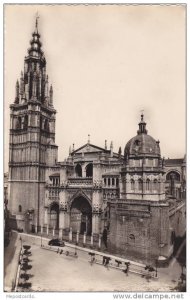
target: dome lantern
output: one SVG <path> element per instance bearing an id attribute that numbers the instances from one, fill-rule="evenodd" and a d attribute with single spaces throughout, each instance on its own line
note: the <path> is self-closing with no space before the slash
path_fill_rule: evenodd
<path id="1" fill-rule="evenodd" d="M 142 133 L 146 134 L 148 133 L 148 132 L 146 128 L 146 122 L 144 120 L 144 116 L 142 112 L 141 116 L 141 120 L 139 124 L 138 123 L 139 127 L 139 131 L 138 129 L 137 134 L 144 134 Z"/>
<path id="2" fill-rule="evenodd" d="M 160 157 L 160 150 L 159 141 L 156 141 L 152 136 L 148 135 L 148 131 L 146 128 L 146 123 L 144 120 L 144 116 L 142 112 L 141 116 L 141 120 L 138 125 L 139 125 L 139 128 L 137 132 L 137 135 L 130 139 L 126 145 L 125 148 L 124 153 L 125 159 L 132 157 L 156 157 Z"/>

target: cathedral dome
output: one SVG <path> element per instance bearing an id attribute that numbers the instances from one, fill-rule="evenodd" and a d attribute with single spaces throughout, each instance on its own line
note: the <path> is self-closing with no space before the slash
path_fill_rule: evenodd
<path id="1" fill-rule="evenodd" d="M 139 124 L 139 130 L 137 131 L 137 135 L 129 140 L 125 147 L 124 153 L 125 157 L 126 158 L 130 156 L 141 156 L 145 157 L 146 156 L 153 157 L 157 156 L 158 157 L 160 156 L 160 152 L 159 141 L 156 141 L 154 138 L 147 134 L 148 132 L 146 128 L 146 124 L 144 120 L 143 121 L 144 116 L 142 114 L 141 116 L 141 120 Z"/>

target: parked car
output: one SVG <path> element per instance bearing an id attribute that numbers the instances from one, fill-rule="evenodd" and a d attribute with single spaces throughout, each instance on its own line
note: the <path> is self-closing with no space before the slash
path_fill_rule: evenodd
<path id="1" fill-rule="evenodd" d="M 65 245 L 65 243 L 59 239 L 53 239 L 49 241 L 48 244 L 48 245 L 55 246 L 64 247 Z"/>

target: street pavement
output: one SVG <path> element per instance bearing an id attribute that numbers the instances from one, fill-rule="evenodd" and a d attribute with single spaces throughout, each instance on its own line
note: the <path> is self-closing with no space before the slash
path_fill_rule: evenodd
<path id="1" fill-rule="evenodd" d="M 122 271 L 110 268 L 107 268 L 102 265 L 95 264 L 91 265 L 89 262 L 89 257 L 88 253 L 77 249 L 78 258 L 75 258 L 59 254 L 55 252 L 43 249 L 36 245 L 32 244 L 31 251 L 32 253 L 31 260 L 32 269 L 29 271 L 32 276 L 30 280 L 32 284 L 32 290 L 35 291 L 98 291 L 108 291 L 112 292 L 121 291 L 133 292 L 131 291 L 141 292 L 145 291 L 150 292 L 160 291 L 168 292 L 173 290 L 177 284 L 181 273 L 181 268 L 175 260 L 169 268 L 164 268 L 158 269 L 158 280 L 152 279 L 148 281 L 139 275 L 130 273 L 127 277 Z M 71 250 L 71 248 L 65 249 L 64 250 Z"/>

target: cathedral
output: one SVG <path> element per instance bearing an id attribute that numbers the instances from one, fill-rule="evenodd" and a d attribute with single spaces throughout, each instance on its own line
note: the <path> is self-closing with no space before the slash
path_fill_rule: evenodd
<path id="1" fill-rule="evenodd" d="M 108 248 L 110 252 L 142 261 L 161 258 L 167 259 L 171 256 L 175 237 L 184 235 L 186 227 L 185 199 L 186 195 L 186 158 L 174 159 L 165 159 L 161 157 L 160 143 L 148 134 L 147 125 L 142 114 L 138 125 L 137 132 L 127 143 L 123 155 L 120 148 L 117 154 L 113 150 L 113 143 L 108 147 L 106 140 L 104 148 L 91 144 L 89 136 L 86 144 L 77 149 L 70 149 L 68 157 L 62 162 L 58 162 L 58 147 L 55 143 L 55 130 L 56 112 L 53 99 L 53 87 L 49 83 L 49 78 L 46 72 L 46 61 L 39 36 L 37 19 L 35 28 L 27 55 L 24 59 L 24 69 L 20 76 L 20 80 L 16 82 L 15 101 L 10 106 L 10 133 L 9 156 L 9 200 L 8 204 L 13 228 L 18 228 L 26 232 L 36 232 L 45 227 L 52 228 L 58 232 L 60 238 L 64 237 L 63 232 L 71 232 L 97 237 L 106 229 L 108 238 Z"/>

